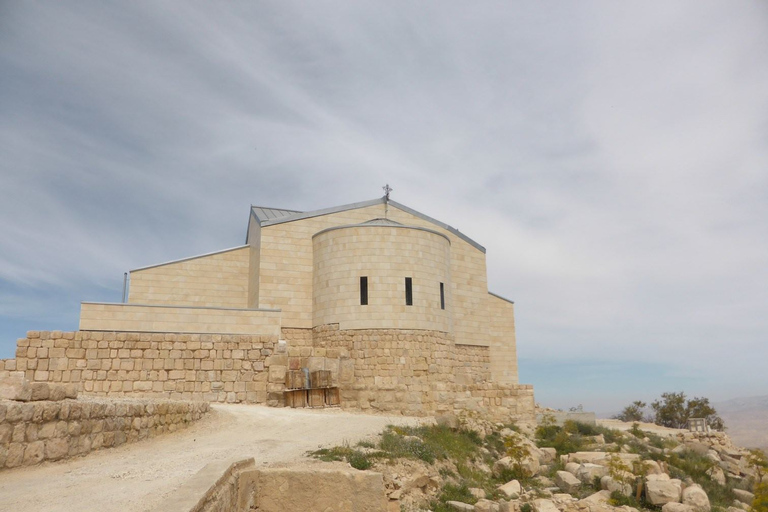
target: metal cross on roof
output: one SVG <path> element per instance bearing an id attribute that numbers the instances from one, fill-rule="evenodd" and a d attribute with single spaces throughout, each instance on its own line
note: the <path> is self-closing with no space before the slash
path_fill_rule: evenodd
<path id="1" fill-rule="evenodd" d="M 390 193 L 393 189 L 387 184 L 383 187 L 382 187 L 385 192 L 385 200 L 388 201 L 389 199 Z"/>

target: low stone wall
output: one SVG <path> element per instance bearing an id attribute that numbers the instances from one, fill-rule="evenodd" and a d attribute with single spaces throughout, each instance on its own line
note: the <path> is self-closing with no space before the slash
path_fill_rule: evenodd
<path id="1" fill-rule="evenodd" d="M 17 343 L 17 359 L 2 362 L 0 377 L 13 369 L 24 372 L 27 379 L 33 382 L 74 383 L 80 392 L 93 395 L 158 397 L 182 400 L 259 403 L 275 406 L 284 406 L 285 376 L 289 369 L 329 370 L 334 384 L 340 388 L 341 407 L 348 409 L 422 416 L 466 411 L 480 412 L 503 421 L 532 421 L 534 413 L 532 386 L 491 382 L 489 346 L 455 345 L 452 335 L 439 331 L 395 329 L 340 330 L 337 323 L 309 329 L 282 329 L 283 342 L 275 336 L 81 331 L 75 332 L 31 332 Z"/>
<path id="2" fill-rule="evenodd" d="M 15 364 L 18 371 L 25 371 L 27 380 L 39 382 L 77 383 L 80 391 L 88 394 L 117 396 L 130 395 L 164 397 L 177 400 L 204 400 L 210 402 L 237 402 L 268 403 L 270 375 L 278 385 L 273 391 L 273 406 L 283 397 L 281 384 L 284 379 L 285 356 L 277 353 L 278 341 L 276 336 L 188 334 L 178 333 L 137 333 L 88 331 L 66 332 L 44 332 L 30 331 L 26 338 L 18 339 Z"/>
<path id="3" fill-rule="evenodd" d="M 209 411 L 210 405 L 206 402 L 180 402 L 165 400 L 122 400 L 93 398 L 61 401 L 19 402 L 0 399 L 0 468 L 9 468 L 33 465 L 45 461 L 54 461 L 87 454 L 91 451 L 118 446 L 180 429 L 201 418 Z"/>
<path id="4" fill-rule="evenodd" d="M 319 469 L 255 469 L 253 458 L 235 462 L 218 462 L 207 465 L 181 487 L 169 495 L 157 510 L 168 512 L 247 512 L 255 510 L 262 512 L 301 512 L 315 510 L 330 512 L 387 512 L 388 504 L 382 474 L 374 472 Z"/>

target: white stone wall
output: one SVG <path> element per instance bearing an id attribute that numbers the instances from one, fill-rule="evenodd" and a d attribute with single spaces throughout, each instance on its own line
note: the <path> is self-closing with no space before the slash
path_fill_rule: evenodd
<path id="1" fill-rule="evenodd" d="M 423 229 L 374 225 L 361 225 L 329 230 L 314 236 L 314 280 L 313 325 L 339 324 L 340 329 L 419 329 L 451 332 L 450 299 L 450 244 L 446 237 Z M 360 276 L 366 276 L 368 281 L 368 305 L 361 305 Z M 405 305 L 405 277 L 412 278 L 412 305 Z M 446 286 L 446 310 L 440 307 L 440 282 Z"/>
<path id="2" fill-rule="evenodd" d="M 153 304 L 183 306 L 242 308 L 248 308 L 250 250 L 248 246 L 137 270 L 131 272 L 128 302 L 136 304 Z"/>

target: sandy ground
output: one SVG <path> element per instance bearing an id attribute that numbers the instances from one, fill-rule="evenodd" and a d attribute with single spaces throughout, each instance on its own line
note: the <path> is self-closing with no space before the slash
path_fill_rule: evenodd
<path id="1" fill-rule="evenodd" d="M 304 455 L 309 450 L 346 443 L 353 444 L 364 437 L 376 435 L 388 424 L 417 424 L 419 419 L 358 414 L 335 409 L 313 410 L 241 405 L 214 405 L 209 415 L 184 431 L 165 435 L 117 448 L 95 452 L 85 457 L 28 468 L 0 471 L 0 511 L 27 512 L 37 511 L 60 512 L 137 512 L 153 511 L 162 500 L 208 463 L 254 456 L 257 466 L 272 467 L 312 464 Z"/>

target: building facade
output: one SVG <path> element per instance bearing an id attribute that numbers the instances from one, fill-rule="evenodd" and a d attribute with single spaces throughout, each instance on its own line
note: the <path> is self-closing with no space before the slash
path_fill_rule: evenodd
<path id="1" fill-rule="evenodd" d="M 454 228 L 386 198 L 308 212 L 252 206 L 245 244 L 216 252 L 131 270 L 128 300 L 124 304 L 83 302 L 78 333 L 31 333 L 19 342 L 17 362 L 31 379 L 79 382 L 83 391 L 99 394 L 160 394 L 174 397 L 281 405 L 286 371 L 302 368 L 330 370 L 341 391 L 343 407 L 420 414 L 474 410 L 494 411 L 501 418 L 527 418 L 533 415 L 533 388 L 518 383 L 518 375 L 513 302 L 488 291 L 485 248 Z M 46 345 L 68 345 L 52 364 Z"/>

